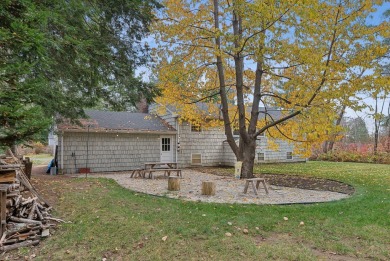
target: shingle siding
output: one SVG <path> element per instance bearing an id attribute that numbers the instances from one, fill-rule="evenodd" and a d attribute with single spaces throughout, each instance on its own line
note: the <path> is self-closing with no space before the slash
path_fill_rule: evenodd
<path id="1" fill-rule="evenodd" d="M 124 134 L 102 133 L 90 133 L 88 144 L 88 165 L 87 162 L 87 133 L 65 133 L 63 139 L 59 138 L 61 148 L 61 141 L 63 140 L 63 147 L 64 155 L 61 155 L 62 150 L 59 150 L 59 159 L 63 159 L 63 173 L 77 173 L 77 169 L 88 167 L 92 172 L 119 171 L 127 170 L 142 167 L 145 162 L 153 162 L 160 161 L 160 135 L 152 134 Z M 73 151 L 76 156 L 76 168 L 75 165 L 75 158 L 71 156 Z"/>
<path id="2" fill-rule="evenodd" d="M 177 160 L 180 168 L 195 166 L 219 166 L 223 165 L 233 166 L 237 159 L 226 141 L 226 137 L 222 128 L 202 129 L 202 132 L 191 132 L 191 125 L 186 122 L 179 123 L 177 115 L 168 110 L 162 115 L 158 113 L 157 105 L 153 105 L 149 108 L 151 114 L 159 114 L 159 117 L 167 123 L 166 128 L 170 130 L 176 130 L 176 135 L 159 133 L 139 133 L 89 132 L 61 132 L 63 137 L 59 137 L 59 161 L 60 167 L 63 167 L 63 173 L 77 173 L 79 168 L 89 167 L 92 172 L 123 171 L 143 167 L 145 162 L 160 162 L 161 158 L 160 152 L 161 148 L 161 137 L 170 137 L 172 140 L 172 162 Z M 287 152 L 293 151 L 294 144 L 279 140 L 275 141 L 280 145 L 278 151 L 274 151 L 268 148 L 268 137 L 261 137 L 257 142 L 256 151 L 256 162 L 284 162 L 305 161 L 305 159 L 293 154 L 293 159 L 287 159 Z M 193 154 L 201 154 L 202 163 L 194 165 L 191 162 Z M 258 161 L 258 152 L 265 152 L 264 161 Z M 87 139 L 88 141 L 88 165 L 87 162 Z M 73 151 L 77 157 L 72 157 Z"/>
<path id="3" fill-rule="evenodd" d="M 202 154 L 202 166 L 214 166 L 223 165 L 223 142 L 226 138 L 223 131 L 217 128 L 213 129 L 204 129 L 200 132 L 191 132 L 191 126 L 188 122 L 184 122 L 179 125 L 180 139 L 180 149 L 178 152 L 178 161 L 181 167 L 189 167 L 194 165 L 191 162 L 191 154 Z"/>

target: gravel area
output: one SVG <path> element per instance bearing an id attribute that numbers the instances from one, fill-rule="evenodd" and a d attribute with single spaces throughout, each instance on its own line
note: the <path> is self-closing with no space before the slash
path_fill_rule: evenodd
<path id="1" fill-rule="evenodd" d="M 183 177 L 180 181 L 180 191 L 171 192 L 167 190 L 168 178 L 163 176 L 163 172 L 158 172 L 154 173 L 155 179 L 130 178 L 130 172 L 112 173 L 102 173 L 90 174 L 89 177 L 101 177 L 114 179 L 120 185 L 134 191 L 148 194 L 190 201 L 197 201 L 219 203 L 263 204 L 282 204 L 305 203 L 326 202 L 343 199 L 349 197 L 349 195 L 336 192 L 312 190 L 278 186 L 271 185 L 268 196 L 260 184 L 258 196 L 255 195 L 251 187 L 249 187 L 247 195 L 243 193 L 245 184 L 245 180 L 241 180 L 230 177 L 220 176 L 204 173 L 191 169 L 185 169 L 181 172 Z M 201 187 L 202 181 L 214 181 L 216 185 L 216 192 L 215 196 L 207 196 L 201 195 Z"/>

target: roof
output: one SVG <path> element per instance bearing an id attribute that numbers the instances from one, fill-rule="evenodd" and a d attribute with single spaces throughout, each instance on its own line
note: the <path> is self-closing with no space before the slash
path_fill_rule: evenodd
<path id="1" fill-rule="evenodd" d="M 158 116 L 145 113 L 121 112 L 90 110 L 86 110 L 85 113 L 90 118 L 79 120 L 82 126 L 73 124 L 65 123 L 58 125 L 59 129 L 65 131 L 84 131 L 88 130 L 97 131 L 113 131 L 136 132 L 173 132 L 177 131 Z"/>
<path id="2" fill-rule="evenodd" d="M 283 115 L 282 114 L 282 109 L 274 107 L 266 107 L 268 108 L 263 107 L 259 107 L 259 114 L 258 119 L 260 120 L 264 120 L 266 115 L 267 116 L 267 120 L 271 120 L 275 121 L 281 119 Z M 206 116 L 211 116 L 208 114 L 210 105 L 206 103 L 202 102 L 198 102 L 197 101 L 196 106 L 200 112 L 205 112 L 203 113 L 208 115 Z M 177 110 L 175 106 L 171 105 L 166 105 L 168 106 L 165 106 L 169 111 L 173 113 L 177 113 Z M 250 106 L 246 106 L 247 112 L 250 113 L 252 107 Z M 220 115 L 213 115 L 213 117 L 217 118 L 221 118 L 222 114 Z M 219 103 L 217 106 L 221 106 Z"/>
<path id="3" fill-rule="evenodd" d="M 258 119 L 261 120 L 265 119 L 266 116 L 268 120 L 272 120 L 271 119 L 274 121 L 278 120 L 282 118 L 282 110 L 277 108 L 271 107 L 273 108 L 268 108 L 260 107 L 259 110 L 259 114 Z"/>

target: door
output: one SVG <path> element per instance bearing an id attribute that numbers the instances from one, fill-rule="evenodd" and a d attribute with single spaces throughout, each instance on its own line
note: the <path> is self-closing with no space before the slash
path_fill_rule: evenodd
<path id="1" fill-rule="evenodd" d="M 160 156 L 161 154 L 161 162 L 174 162 L 173 159 L 172 139 L 171 137 L 170 137 L 162 136 L 161 139 Z"/>

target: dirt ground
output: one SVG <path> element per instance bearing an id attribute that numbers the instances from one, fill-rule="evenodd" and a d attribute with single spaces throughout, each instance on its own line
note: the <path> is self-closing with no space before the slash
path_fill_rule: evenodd
<path id="1" fill-rule="evenodd" d="M 76 187 L 74 187 L 74 183 L 70 182 L 72 178 L 68 175 L 52 175 L 46 174 L 47 166 L 45 165 L 40 165 L 36 166 L 33 166 L 32 170 L 32 174 L 31 181 L 35 188 L 40 194 L 51 206 L 55 207 L 58 200 L 61 196 L 63 194 L 70 191 L 83 189 L 92 185 L 87 180 L 84 182 L 78 182 Z"/>
<path id="2" fill-rule="evenodd" d="M 272 185 L 278 186 L 299 188 L 304 189 L 317 190 L 337 192 L 352 195 L 355 191 L 352 186 L 344 183 L 332 180 L 316 178 L 296 176 L 291 175 L 275 174 L 256 174 L 257 178 L 258 177 L 266 178 L 268 183 Z M 230 169 L 226 168 L 199 168 L 200 171 L 217 175 L 231 175 Z"/>
<path id="3" fill-rule="evenodd" d="M 85 184 L 77 183 L 77 188 L 73 187 L 70 181 L 71 177 L 67 175 L 50 175 L 46 174 L 47 166 L 34 166 L 32 172 L 32 182 L 36 189 L 42 196 L 46 200 L 52 205 L 55 206 L 58 198 L 66 191 L 77 190 L 83 189 L 83 186 L 89 187 L 90 183 L 86 180 Z M 266 178 L 271 185 L 290 187 L 294 187 L 304 189 L 318 190 L 338 192 L 350 195 L 354 194 L 354 188 L 347 184 L 332 180 L 313 178 L 296 176 L 284 175 L 263 174 L 258 176 Z M 230 170 L 229 169 L 213 168 L 197 168 L 197 170 L 208 173 L 218 175 L 231 175 Z"/>

